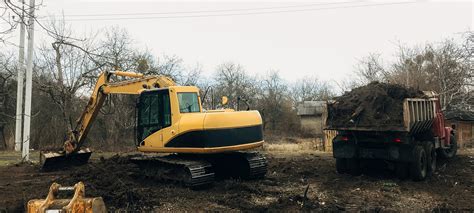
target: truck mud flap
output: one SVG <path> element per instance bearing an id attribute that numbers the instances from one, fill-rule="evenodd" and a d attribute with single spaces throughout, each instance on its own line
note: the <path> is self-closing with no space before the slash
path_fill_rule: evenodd
<path id="1" fill-rule="evenodd" d="M 354 144 L 344 143 L 333 143 L 333 156 L 336 158 L 353 158 L 357 156 L 356 153 L 357 148 Z"/>

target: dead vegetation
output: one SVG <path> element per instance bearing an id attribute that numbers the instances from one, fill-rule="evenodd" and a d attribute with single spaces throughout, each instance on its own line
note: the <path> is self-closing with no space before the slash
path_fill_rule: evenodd
<path id="1" fill-rule="evenodd" d="M 266 152 L 277 153 L 315 153 L 321 151 L 325 148 L 323 146 L 323 142 L 321 138 L 309 138 L 287 137 L 277 137 L 273 136 L 273 137 L 269 139 L 273 142 L 269 143 L 265 143 L 263 148 Z"/>

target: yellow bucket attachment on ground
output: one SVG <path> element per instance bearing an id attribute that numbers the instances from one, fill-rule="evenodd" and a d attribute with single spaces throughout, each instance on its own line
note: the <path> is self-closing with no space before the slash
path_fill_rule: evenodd
<path id="1" fill-rule="evenodd" d="M 40 164 L 42 169 L 46 171 L 56 170 L 72 166 L 79 166 L 87 163 L 92 153 L 90 149 L 86 148 L 73 153 L 67 154 L 63 151 L 64 152 L 40 152 Z"/>
<path id="2" fill-rule="evenodd" d="M 50 188 L 46 199 L 38 199 L 30 200 L 27 205 L 28 213 L 61 212 L 70 213 L 74 212 L 89 213 L 103 213 L 107 212 L 105 205 L 101 197 L 91 198 L 85 198 L 85 188 L 84 183 L 80 182 L 71 187 L 63 187 L 57 183 L 53 183 Z M 57 199 L 57 196 L 60 191 L 74 191 L 73 198 L 69 199 Z"/>

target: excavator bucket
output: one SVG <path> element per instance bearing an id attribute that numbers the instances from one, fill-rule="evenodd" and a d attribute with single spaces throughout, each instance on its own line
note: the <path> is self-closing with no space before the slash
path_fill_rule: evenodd
<path id="1" fill-rule="evenodd" d="M 73 153 L 67 154 L 64 151 L 60 152 L 40 152 L 40 162 L 41 168 L 45 171 L 49 171 L 56 170 L 68 167 L 77 166 L 83 165 L 87 163 L 92 153 L 89 148 L 85 148 Z"/>
<path id="2" fill-rule="evenodd" d="M 64 187 L 56 183 L 53 183 L 50 188 L 46 199 L 37 199 L 31 200 L 27 203 L 27 207 L 28 213 L 36 213 L 59 212 L 72 212 L 95 213 L 103 213 L 107 212 L 105 204 L 102 198 L 100 197 L 89 198 L 85 197 L 85 188 L 84 183 L 80 182 L 71 187 Z M 73 197 L 68 199 L 64 198 L 59 198 L 60 192 L 64 193 L 66 192 L 73 193 Z"/>

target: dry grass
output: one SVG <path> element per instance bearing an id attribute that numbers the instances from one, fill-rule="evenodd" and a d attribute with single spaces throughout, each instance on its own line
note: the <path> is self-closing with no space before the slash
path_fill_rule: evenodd
<path id="1" fill-rule="evenodd" d="M 274 137 L 270 140 L 267 139 L 263 149 L 268 152 L 287 153 L 295 153 L 295 154 L 320 152 L 323 151 L 323 144 L 321 139 L 317 138 L 302 138 L 288 137 L 280 138 Z"/>
<path id="2" fill-rule="evenodd" d="M 20 163 L 22 159 L 21 156 L 21 152 L 9 151 L 0 151 L 0 167 L 2 166 L 6 166 L 18 163 Z M 91 157 L 92 160 L 96 160 L 102 157 L 108 158 L 116 154 L 118 154 L 114 152 L 93 152 L 92 156 Z M 40 152 L 35 150 L 30 152 L 30 159 L 33 163 L 37 163 L 39 162 L 39 158 Z"/>
<path id="3" fill-rule="evenodd" d="M 21 152 L 9 151 L 0 151 L 0 166 L 5 166 L 21 162 L 22 158 L 21 157 Z M 36 162 L 39 161 L 39 151 L 30 151 L 30 161 Z"/>

